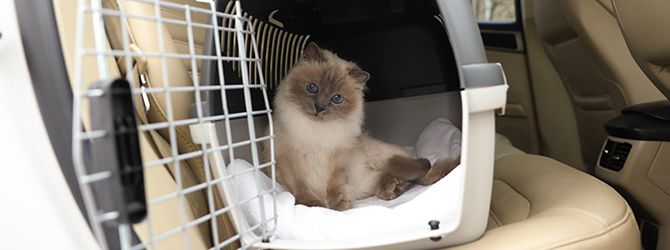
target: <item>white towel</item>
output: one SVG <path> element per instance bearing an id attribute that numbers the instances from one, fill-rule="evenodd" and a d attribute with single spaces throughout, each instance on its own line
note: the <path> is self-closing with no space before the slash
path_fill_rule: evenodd
<path id="1" fill-rule="evenodd" d="M 341 212 L 319 207 L 307 207 L 303 205 L 295 205 L 295 199 L 293 195 L 285 191 L 277 184 L 278 189 L 276 198 L 277 226 L 274 236 L 278 239 L 317 240 L 350 239 L 383 236 L 387 237 L 394 234 L 401 234 L 411 231 L 430 231 L 429 220 L 439 220 L 441 228 L 456 222 L 455 218 L 460 208 L 460 190 L 463 172 L 461 166 L 457 168 L 445 178 L 430 186 L 415 186 L 396 199 L 387 201 L 375 197 L 371 197 L 354 202 L 354 208 Z M 255 171 L 249 172 L 235 177 L 232 181 L 239 200 L 244 200 L 255 196 L 259 193 L 257 188 Z M 448 135 L 451 141 L 455 141 L 453 129 L 458 130 L 451 122 L 446 123 L 442 120 L 436 124 L 437 120 L 426 127 L 423 133 L 430 133 L 431 137 L 442 142 L 446 142 L 442 136 Z M 240 205 L 250 226 L 254 226 L 261 222 L 260 204 L 257 198 Z M 439 145 L 440 143 L 428 143 L 420 139 L 415 148 L 416 156 L 430 159 L 435 156 L 442 157 L 452 156 L 453 149 L 442 151 L 443 156 L 435 155 L 422 155 L 427 151 L 423 147 Z M 253 168 L 249 163 L 243 160 L 237 159 L 230 163 L 227 170 L 232 174 L 247 171 Z M 265 194 L 263 198 L 265 208 L 266 218 L 274 217 L 274 212 L 271 194 Z M 269 190 L 272 186 L 272 180 L 265 175 L 261 173 L 260 180 L 263 190 Z M 435 129 L 442 130 L 448 126 L 449 132 L 440 136 L 435 136 Z M 274 222 L 269 222 L 268 229 L 274 228 Z M 260 229 L 256 229 L 255 233 L 260 235 Z M 457 140 L 460 145 L 460 135 Z"/>
<path id="2" fill-rule="evenodd" d="M 461 148 L 461 132 L 451 121 L 446 118 L 438 118 L 427 125 L 417 140 L 412 157 L 417 158 L 426 158 L 433 164 L 438 159 L 446 157 L 454 158 L 460 156 Z"/>

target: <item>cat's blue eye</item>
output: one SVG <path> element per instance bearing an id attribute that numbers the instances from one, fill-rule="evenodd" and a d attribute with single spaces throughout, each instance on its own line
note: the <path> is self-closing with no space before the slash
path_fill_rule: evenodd
<path id="1" fill-rule="evenodd" d="M 343 102 L 344 98 L 344 97 L 338 94 L 337 94 L 333 96 L 332 95 L 331 99 L 334 103 L 339 104 Z"/>
<path id="2" fill-rule="evenodd" d="M 318 86 L 316 84 L 309 82 L 307 84 L 307 89 L 310 93 L 314 93 L 318 92 Z"/>

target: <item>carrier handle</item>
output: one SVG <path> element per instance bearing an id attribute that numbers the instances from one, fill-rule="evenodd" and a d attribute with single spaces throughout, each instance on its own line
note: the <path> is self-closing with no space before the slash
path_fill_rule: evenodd
<path id="1" fill-rule="evenodd" d="M 90 96 L 91 114 L 91 123 L 92 131 L 102 131 L 105 135 L 93 140 L 92 145 L 93 162 L 87 167 L 90 174 L 101 176 L 100 180 L 90 182 L 99 204 L 98 208 L 109 215 L 105 223 L 118 224 L 138 223 L 147 216 L 147 208 L 144 183 L 143 167 L 139 143 L 137 123 L 135 113 L 131 85 L 124 79 L 112 79 L 102 81 L 91 85 L 89 92 L 98 94 Z"/>
<path id="2" fill-rule="evenodd" d="M 488 63 L 478 25 L 474 16 L 470 1 L 464 0 L 436 0 L 442 16 L 447 33 L 452 46 L 455 59 L 460 77 L 460 86 L 462 90 L 471 87 L 479 87 L 499 85 L 504 84 L 504 75 L 501 68 L 494 63 Z M 473 70 L 469 69 L 476 68 Z"/>

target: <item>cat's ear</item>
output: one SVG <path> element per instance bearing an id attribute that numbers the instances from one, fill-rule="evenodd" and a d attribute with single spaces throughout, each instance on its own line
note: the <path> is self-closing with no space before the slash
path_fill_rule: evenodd
<path id="1" fill-rule="evenodd" d="M 360 70 L 355 70 L 350 72 L 349 71 L 349 75 L 353 77 L 357 82 L 364 85 L 369 79 L 370 78 L 370 74 L 367 72 Z"/>
<path id="2" fill-rule="evenodd" d="M 310 42 L 310 43 L 304 50 L 301 60 L 310 61 L 322 61 L 323 57 L 319 48 L 316 43 L 312 42 Z"/>

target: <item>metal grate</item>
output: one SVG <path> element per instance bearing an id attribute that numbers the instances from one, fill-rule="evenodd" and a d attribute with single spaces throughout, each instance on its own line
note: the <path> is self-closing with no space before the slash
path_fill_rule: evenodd
<path id="1" fill-rule="evenodd" d="M 202 1 L 210 8 L 148 0 L 78 0 L 73 119 L 73 159 L 93 232 L 103 249 L 156 249 L 176 238 L 189 250 L 195 241 L 201 241 L 207 249 L 249 248 L 255 243 L 268 240 L 274 231 L 276 223 L 276 207 L 269 213 L 261 208 L 262 222 L 249 226 L 241 216 L 240 203 L 259 202 L 264 208 L 262 195 L 276 195 L 277 186 L 265 189 L 258 185 L 259 194 L 249 200 L 237 200 L 230 183 L 235 177 L 245 173 L 228 173 L 224 165 L 243 154 L 235 152 L 250 151 L 248 160 L 252 165 L 256 178 L 260 178 L 262 168 L 274 168 L 274 154 L 269 162 L 263 162 L 259 154 L 260 141 L 271 140 L 270 152 L 274 152 L 272 119 L 263 72 L 282 72 L 288 69 L 268 71 L 267 66 L 275 67 L 279 64 L 261 64 L 261 54 L 268 51 L 259 51 L 254 29 L 261 24 L 242 12 L 240 1 L 230 2 L 226 11 L 218 12 L 214 1 Z M 144 198 L 131 195 L 145 192 L 143 182 L 150 186 L 155 171 L 168 172 L 173 179 L 174 192 L 155 195 L 147 187 L 146 208 L 141 207 Z M 202 103 L 204 93 L 219 90 L 224 113 L 216 116 L 205 116 L 201 105 L 195 105 L 194 116 L 188 117 L 188 102 Z M 188 53 L 180 53 L 171 49 L 169 42 L 164 39 L 167 25 L 187 30 Z M 180 225 L 165 229 L 153 212 L 169 203 L 176 204 Z M 220 85 L 200 86 L 199 64 L 216 61 Z M 195 33 L 212 33 L 217 48 L 215 56 L 197 53 Z M 225 91 L 241 90 L 247 108 L 241 112 L 228 112 Z M 229 85 L 224 82 L 222 64 L 234 62 L 243 84 Z M 140 34 L 145 37 L 155 37 L 156 47 L 146 46 L 132 26 L 154 25 L 156 34 Z M 250 90 L 262 90 L 264 109 L 252 110 Z M 194 15 L 204 15 L 213 20 L 224 18 L 225 26 L 192 21 Z M 234 137 L 233 127 L 241 123 L 247 132 L 242 139 Z M 182 19 L 164 17 L 162 12 L 168 10 L 185 14 Z M 141 171 L 137 172 L 132 159 L 138 160 L 138 148 L 142 148 Z M 221 54 L 222 37 L 227 37 L 225 43 L 236 51 Z M 260 135 L 260 122 L 269 125 L 269 135 Z M 206 209 L 192 204 L 198 197 L 205 198 Z M 101 82 L 93 84 L 85 80 L 93 72 Z M 175 78 L 176 71 L 185 72 L 188 78 Z M 137 223 L 142 219 L 147 232 L 140 231 Z M 297 44 L 306 41 L 306 36 L 293 41 Z M 111 121 L 101 121 L 101 117 L 111 117 Z M 136 232 L 142 242 L 133 239 Z M 179 62 L 186 62 L 188 67 L 181 67 Z M 92 36 L 94 44 L 86 43 Z M 233 217 L 231 230 L 229 217 Z M 264 32 L 274 29 L 265 27 Z"/>

